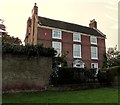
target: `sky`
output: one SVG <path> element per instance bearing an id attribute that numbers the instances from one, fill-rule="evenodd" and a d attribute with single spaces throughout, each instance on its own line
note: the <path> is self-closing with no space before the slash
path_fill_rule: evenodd
<path id="1" fill-rule="evenodd" d="M 26 31 L 26 22 L 29 16 L 30 18 L 31 16 L 31 11 L 36 1 L 38 8 L 38 15 L 41 16 L 53 19 L 77 24 L 85 26 L 89 26 L 90 20 L 95 19 L 97 22 L 97 28 L 106 35 L 107 39 L 106 40 L 106 46 L 107 48 L 112 47 L 116 47 L 114 46 L 118 45 L 118 1 L 120 0 L 0 0 L 0 19 L 3 19 L 5 24 L 7 28 L 6 29 L 9 35 L 17 37 L 19 37 L 23 42 L 25 37 Z"/>

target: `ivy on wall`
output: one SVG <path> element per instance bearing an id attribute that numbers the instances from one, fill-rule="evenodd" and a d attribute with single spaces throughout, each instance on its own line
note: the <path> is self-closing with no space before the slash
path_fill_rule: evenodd
<path id="1" fill-rule="evenodd" d="M 42 47 L 44 46 L 40 44 L 36 45 L 25 45 L 27 46 L 19 45 L 11 44 L 7 43 L 3 43 L 2 46 L 2 54 L 9 54 L 20 55 L 35 56 L 41 56 L 50 57 L 54 57 L 55 56 L 57 52 L 52 48 L 48 48 Z"/>

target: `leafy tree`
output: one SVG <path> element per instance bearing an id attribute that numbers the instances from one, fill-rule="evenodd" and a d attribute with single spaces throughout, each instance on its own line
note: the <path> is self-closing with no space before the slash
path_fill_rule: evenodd
<path id="1" fill-rule="evenodd" d="M 106 55 L 107 57 L 108 66 L 110 67 L 115 66 L 119 66 L 120 64 L 120 51 L 117 51 L 117 46 L 113 48 L 109 48 Z"/>
<path id="2" fill-rule="evenodd" d="M 22 43 L 22 41 L 17 37 L 12 36 L 8 35 L 8 33 L 6 31 L 6 26 L 3 24 L 4 20 L 0 19 L 0 28 L 2 35 L 2 43 L 7 43 L 21 45 Z"/>
<path id="3" fill-rule="evenodd" d="M 2 34 L 2 42 L 5 43 L 15 44 L 20 45 L 22 44 L 22 41 L 17 37 L 11 36 L 6 33 L 4 34 Z"/>
<path id="4" fill-rule="evenodd" d="M 105 69 L 108 68 L 108 63 L 106 53 L 103 55 L 103 67 L 101 68 Z"/>

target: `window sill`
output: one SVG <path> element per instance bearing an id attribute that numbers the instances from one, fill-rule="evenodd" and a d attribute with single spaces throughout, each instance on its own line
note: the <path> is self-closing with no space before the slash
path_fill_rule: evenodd
<path id="1" fill-rule="evenodd" d="M 93 45 L 97 45 L 97 43 L 90 43 Z"/>
<path id="2" fill-rule="evenodd" d="M 90 58 L 93 60 L 98 60 L 98 58 Z"/>
<path id="3" fill-rule="evenodd" d="M 72 58 L 83 58 L 81 57 L 75 56 Z"/>
<path id="4" fill-rule="evenodd" d="M 53 37 L 51 38 L 56 39 L 61 39 L 63 38 Z"/>
<path id="5" fill-rule="evenodd" d="M 77 40 L 73 40 L 73 42 L 82 42 L 78 40 Z"/>

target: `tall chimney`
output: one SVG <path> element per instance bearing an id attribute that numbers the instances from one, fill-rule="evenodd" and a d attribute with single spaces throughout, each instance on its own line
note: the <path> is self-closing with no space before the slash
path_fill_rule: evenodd
<path id="1" fill-rule="evenodd" d="M 32 10 L 32 14 L 37 15 L 38 15 L 38 10 L 37 3 L 35 3 L 33 9 Z"/>
<path id="2" fill-rule="evenodd" d="M 92 28 L 97 28 L 97 21 L 96 23 L 95 19 L 91 20 L 90 19 L 89 27 Z"/>
<path id="3" fill-rule="evenodd" d="M 31 18 L 29 17 L 27 21 L 27 27 L 31 27 Z"/>

